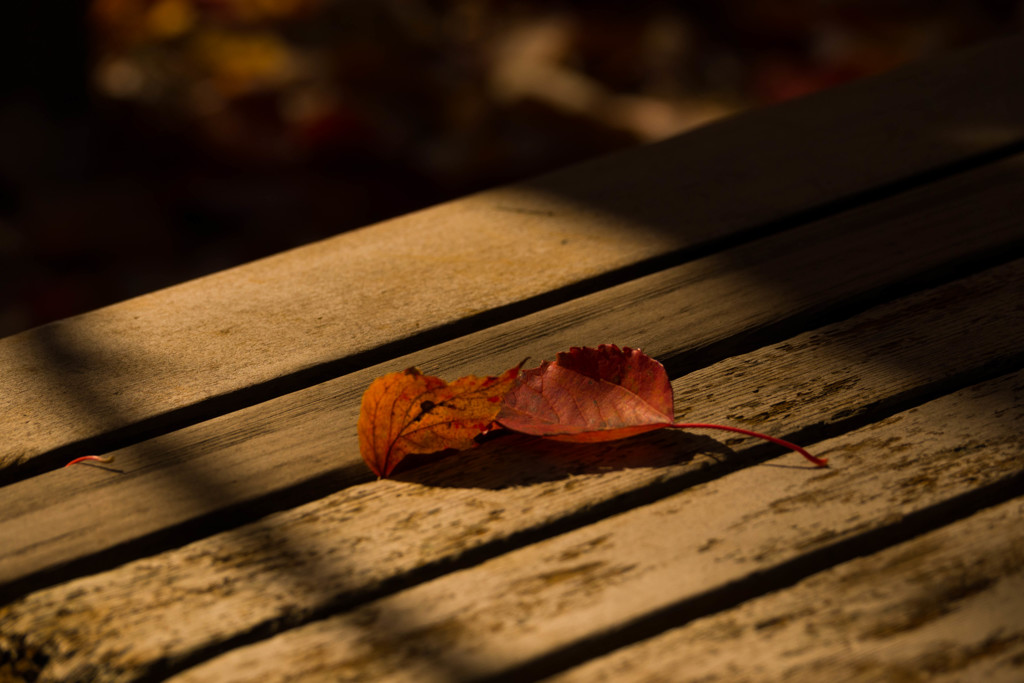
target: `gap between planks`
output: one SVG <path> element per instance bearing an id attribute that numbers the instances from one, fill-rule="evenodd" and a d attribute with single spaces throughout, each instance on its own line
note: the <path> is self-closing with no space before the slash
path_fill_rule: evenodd
<path id="1" fill-rule="evenodd" d="M 301 626 L 252 645 L 239 647 L 169 679 L 178 683 L 209 680 L 240 681 L 336 680 L 354 677 L 383 681 L 529 680 L 556 672 L 574 658 L 590 656 L 624 644 L 615 636 L 653 614 L 663 629 L 699 616 L 702 595 L 727 594 L 782 566 L 791 582 L 803 577 L 794 570 L 807 555 L 816 557 L 802 576 L 887 546 L 865 545 L 861 539 L 880 533 L 888 544 L 914 538 L 932 509 L 943 508 L 932 529 L 951 522 L 948 504 L 966 496 L 972 504 L 959 517 L 977 510 L 978 494 L 1010 481 L 992 503 L 1024 494 L 1024 446 L 1018 427 L 1024 420 L 1024 372 L 1020 372 L 976 385 L 815 446 L 838 466 L 831 472 L 809 472 L 802 468 L 761 466 L 744 469 L 648 505 L 637 507 L 566 534 L 542 541 L 325 619 Z"/>
<path id="2" fill-rule="evenodd" d="M 117 452 L 118 476 L 93 467 L 51 472 L 4 488 L 5 506 L 0 512 L 0 533 L 7 541 L 7 554 L 0 558 L 0 600 L 88 571 L 93 571 L 244 522 L 255 515 L 304 502 L 369 477 L 356 446 L 355 423 L 361 391 L 378 374 L 417 363 L 427 372 L 441 366 L 450 375 L 500 371 L 528 355 L 543 359 L 573 344 L 611 341 L 642 348 L 655 357 L 669 360 L 736 337 L 759 344 L 767 339 L 756 330 L 771 326 L 776 339 L 822 321 L 820 313 L 862 297 L 867 289 L 886 299 L 905 281 L 936 270 L 948 271 L 970 254 L 997 252 L 1004 259 L 1024 235 L 1017 204 L 1024 159 L 1016 158 L 896 198 L 616 287 L 405 358 L 390 366 L 373 368 Z M 773 289 L 764 286 L 768 272 L 777 273 Z M 775 432 L 772 422 L 761 427 Z M 779 321 L 795 320 L 788 328 Z"/>
<path id="3" fill-rule="evenodd" d="M 721 452 L 722 444 L 697 435 L 666 432 L 601 446 L 575 447 L 520 438 L 494 442 L 477 450 L 409 472 L 403 479 L 368 483 L 342 490 L 323 499 L 178 549 L 30 595 L 0 612 L 11 636 L 47 655 L 53 681 L 70 671 L 99 680 L 128 680 L 176 670 L 206 658 L 231 644 L 253 640 L 493 555 L 678 491 L 748 463 L 751 440 L 735 440 L 736 452 Z M 1024 260 L 871 310 L 849 320 L 705 368 L 673 381 L 677 413 L 788 433 L 830 421 L 841 426 L 851 413 L 873 406 L 875 416 L 925 388 L 1015 354 L 1024 323 L 1018 295 L 1024 285 Z M 799 468 L 799 479 L 843 476 L 844 466 L 826 474 Z M 987 302 L 984 312 L 976 310 L 979 299 Z"/>
<path id="4" fill-rule="evenodd" d="M 740 115 L 663 143 L 627 151 L 528 182 L 475 195 L 0 340 L 0 425 L 5 433 L 0 468 L 28 467 L 30 473 L 93 450 L 110 448 L 240 407 L 466 331 L 447 327 L 468 319 L 485 326 L 496 319 L 477 315 L 519 316 L 523 305 L 548 305 L 553 292 L 572 295 L 574 286 L 606 286 L 601 277 L 619 270 L 625 278 L 668 254 L 689 250 L 834 202 L 941 169 L 981 163 L 1024 141 L 1024 91 L 1017 87 L 1024 74 L 1024 40 L 1013 38 L 896 70 L 888 74 L 773 108 Z M 501 205 L 530 209 L 519 213 L 496 209 Z"/>
<path id="5" fill-rule="evenodd" d="M 692 622 L 594 660 L 547 680 L 551 683 L 601 683 L 607 681 L 785 681 L 794 683 L 844 680 L 969 681 L 1020 681 L 1024 676 L 1024 588 L 1024 498 L 1019 497 L 869 556 L 853 559 L 809 577 L 789 589 L 763 595 L 737 607 Z"/>

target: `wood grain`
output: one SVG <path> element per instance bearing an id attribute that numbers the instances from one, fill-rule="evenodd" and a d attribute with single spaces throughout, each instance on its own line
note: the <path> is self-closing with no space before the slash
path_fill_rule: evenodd
<path id="1" fill-rule="evenodd" d="M 1023 371 L 965 389 L 814 446 L 832 459 L 836 469 L 825 472 L 774 466 L 751 467 L 658 501 L 402 591 L 345 613 L 293 629 L 256 644 L 237 648 L 170 679 L 174 681 L 233 681 L 342 680 L 355 677 L 384 681 L 455 681 L 505 675 L 514 680 L 535 678 L 530 662 L 596 638 L 589 655 L 599 653 L 603 637 L 656 613 L 683 619 L 691 602 L 713 591 L 742 590 L 742 582 L 812 552 L 824 553 L 873 531 L 897 525 L 903 517 L 1024 472 L 1024 440 L 1018 427 L 1024 420 L 1024 375 Z"/>
<path id="2" fill-rule="evenodd" d="M 461 199 L 0 340 L 0 428 L 6 436 L 0 450 L 0 470 L 43 458 L 48 467 L 73 454 L 212 416 L 439 340 L 447 325 L 683 249 L 694 248 L 889 183 L 1024 141 L 1024 40 L 1017 38 L 897 70 L 887 75 L 766 110 L 739 116 L 666 142 L 626 152 L 525 183 Z"/>
<path id="3" fill-rule="evenodd" d="M 1017 157 L 742 247 L 661 272 L 430 349 L 116 452 L 117 475 L 95 467 L 57 470 L 5 487 L 0 529 L 7 551 L 0 559 L 0 600 L 81 571 L 68 563 L 88 561 L 92 571 L 148 548 L 179 544 L 265 511 L 303 501 L 369 477 L 357 453 L 355 422 L 360 394 L 375 376 L 416 364 L 428 372 L 442 367 L 446 377 L 501 371 L 526 357 L 545 358 L 573 344 L 611 342 L 638 347 L 665 361 L 741 336 L 748 341 L 766 327 L 793 320 L 793 333 L 816 322 L 815 313 L 884 290 L 937 270 L 958 271 L 960 261 L 974 254 L 1015 249 L 1024 235 L 1020 206 L 1024 158 Z"/>
<path id="4" fill-rule="evenodd" d="M 642 501 L 643 491 L 685 486 L 720 459 L 734 461 L 751 447 L 752 440 L 731 441 L 736 453 L 721 452 L 722 444 L 680 433 L 663 433 L 603 446 L 578 447 L 522 439 L 493 443 L 483 449 L 410 472 L 405 479 L 362 484 L 249 525 L 97 575 L 40 591 L 0 610 L 9 639 L 0 652 L 34 647 L 48 658 L 44 681 L 71 675 L 98 680 L 131 680 L 165 666 L 173 669 L 246 634 L 267 634 L 387 590 L 389 582 L 420 580 L 459 563 L 490 544 L 496 552 L 523 534 L 574 519 L 620 501 Z M 1024 260 L 874 309 L 851 319 L 722 362 L 674 381 L 677 414 L 733 423 L 739 413 L 748 425 L 784 435 L 812 423 L 845 420 L 868 406 L 882 405 L 1014 355 L 1024 324 L 1019 295 L 1024 283 Z M 801 458 L 788 455 L 786 463 L 799 465 Z M 823 476 L 801 469 L 802 478 Z"/>
<path id="5" fill-rule="evenodd" d="M 806 579 L 789 589 L 758 598 L 733 609 L 691 623 L 593 661 L 548 680 L 552 683 L 598 683 L 604 681 L 881 681 L 1018 681 L 1024 678 L 1024 580 L 1024 499 L 1017 498 L 922 536 L 866 557 L 847 562 Z"/>

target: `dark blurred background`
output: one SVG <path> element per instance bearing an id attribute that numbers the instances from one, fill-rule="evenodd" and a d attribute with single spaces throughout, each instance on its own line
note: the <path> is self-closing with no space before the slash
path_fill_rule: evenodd
<path id="1" fill-rule="evenodd" d="M 638 143 L 658 140 L 742 109 L 779 102 L 1024 27 L 1024 0 L 738 0 L 677 2 L 374 0 L 78 0 L 66 3 L 3 2 L 0 19 L 0 337 L 444 200 Z"/>

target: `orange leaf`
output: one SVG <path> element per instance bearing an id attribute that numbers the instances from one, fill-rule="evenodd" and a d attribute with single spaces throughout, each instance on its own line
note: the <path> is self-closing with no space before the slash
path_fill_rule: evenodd
<path id="1" fill-rule="evenodd" d="M 389 374 L 374 381 L 363 395 L 358 426 L 361 456 L 378 476 L 387 477 L 408 454 L 428 454 L 449 449 L 464 450 L 477 445 L 475 438 L 490 428 L 500 408 L 501 399 L 513 384 L 522 364 L 496 377 L 463 377 L 449 384 L 440 378 L 424 375 L 415 368 Z"/>

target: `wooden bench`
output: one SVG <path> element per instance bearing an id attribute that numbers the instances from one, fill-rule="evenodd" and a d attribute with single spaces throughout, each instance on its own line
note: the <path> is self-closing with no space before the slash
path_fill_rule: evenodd
<path id="1" fill-rule="evenodd" d="M 733 117 L 676 138 L 438 206 L 0 340 L 0 681 L 557 680 L 1021 680 L 1024 676 L 1024 73 L 1024 40 L 1013 37 L 786 104 Z M 537 363 L 572 345 L 631 345 L 664 362 L 673 381 L 677 417 L 760 430 L 801 443 L 833 465 L 820 471 L 774 445 L 721 433 L 659 432 L 608 444 L 571 445 L 512 435 L 378 482 L 359 457 L 355 424 L 361 395 L 373 378 L 412 366 L 446 378 L 497 373 L 530 356 Z M 114 455 L 112 464 L 62 467 L 69 459 L 94 452 Z"/>

